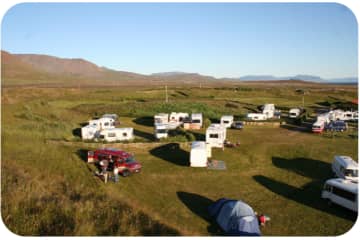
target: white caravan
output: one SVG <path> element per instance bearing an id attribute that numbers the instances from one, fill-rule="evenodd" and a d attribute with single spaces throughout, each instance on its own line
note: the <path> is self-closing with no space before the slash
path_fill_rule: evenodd
<path id="1" fill-rule="evenodd" d="M 335 174 L 337 177 L 342 178 L 349 180 L 358 181 L 358 164 L 351 157 L 345 156 L 335 156 L 332 165 L 332 170 Z"/>
<path id="2" fill-rule="evenodd" d="M 83 140 L 90 140 L 94 138 L 96 133 L 97 133 L 98 130 L 96 126 L 90 125 L 88 125 L 81 128 L 81 136 Z"/>
<path id="3" fill-rule="evenodd" d="M 208 163 L 207 157 L 208 155 L 206 143 L 202 141 L 196 141 L 192 142 L 190 154 L 190 166 L 193 167 L 207 167 L 207 161 Z"/>
<path id="4" fill-rule="evenodd" d="M 155 132 L 154 134 L 156 139 L 167 138 L 168 136 L 168 124 L 156 124 L 155 127 Z"/>
<path id="5" fill-rule="evenodd" d="M 115 120 L 113 118 L 106 117 L 102 118 L 101 118 L 88 121 L 90 126 L 95 126 L 97 129 L 98 130 L 108 129 L 115 128 Z"/>
<path id="6" fill-rule="evenodd" d="M 191 114 L 191 123 L 192 125 L 197 127 L 199 129 L 201 128 L 203 124 L 203 120 L 202 113 L 195 113 Z"/>
<path id="7" fill-rule="evenodd" d="M 329 202 L 337 204 L 353 211 L 358 212 L 358 184 L 351 181 L 340 178 L 335 178 L 337 179 L 330 179 L 325 182 L 322 192 L 321 197 L 328 200 Z"/>
<path id="8" fill-rule="evenodd" d="M 178 123 L 179 125 L 184 122 L 182 121 L 190 116 L 189 115 L 188 113 L 184 113 L 178 112 L 180 113 L 172 112 L 169 117 L 169 122 L 170 122 Z"/>
<path id="9" fill-rule="evenodd" d="M 169 114 L 165 113 L 158 113 L 160 114 L 156 114 L 154 117 L 154 125 L 159 124 L 164 124 L 169 122 Z"/>
<path id="10" fill-rule="evenodd" d="M 134 138 L 133 133 L 133 128 L 115 128 L 111 129 L 105 129 L 99 132 L 99 139 L 104 140 L 109 142 L 120 141 L 132 140 Z"/>
<path id="11" fill-rule="evenodd" d="M 118 118 L 118 115 L 116 114 L 105 114 L 101 116 L 103 117 L 101 118 L 111 118 L 115 120 L 115 122 Z"/>
<path id="12" fill-rule="evenodd" d="M 329 120 L 332 121 L 341 120 L 345 120 L 346 116 L 345 118 L 345 112 L 342 110 L 338 109 L 336 110 L 330 111 L 328 115 Z"/>
<path id="13" fill-rule="evenodd" d="M 293 108 L 289 110 L 289 118 L 295 118 L 299 117 L 301 113 L 301 109 L 299 108 Z"/>
<path id="14" fill-rule="evenodd" d="M 358 111 L 345 111 L 344 114 L 344 120 L 346 121 L 357 120 L 358 118 Z"/>
<path id="15" fill-rule="evenodd" d="M 223 148 L 224 146 L 224 142 L 226 139 L 226 127 L 220 124 L 212 124 L 207 128 L 206 133 L 206 145 L 207 143 L 210 147 L 214 147 Z"/>
<path id="16" fill-rule="evenodd" d="M 231 115 L 226 115 L 222 116 L 220 120 L 220 124 L 226 127 L 226 128 L 230 128 L 234 120 L 234 117 Z"/>
<path id="17" fill-rule="evenodd" d="M 261 113 L 248 113 L 247 115 L 247 119 L 255 121 L 266 120 L 267 120 L 267 116 L 265 114 Z"/>
<path id="18" fill-rule="evenodd" d="M 262 113 L 266 115 L 267 118 L 272 118 L 274 117 L 275 109 L 275 105 L 273 104 L 265 104 L 263 107 Z"/>

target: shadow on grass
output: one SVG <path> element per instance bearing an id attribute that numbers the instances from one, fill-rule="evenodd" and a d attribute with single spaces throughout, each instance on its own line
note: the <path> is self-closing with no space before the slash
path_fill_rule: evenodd
<path id="1" fill-rule="evenodd" d="M 155 140 L 154 135 L 143 131 L 140 131 L 136 129 L 134 129 L 134 135 L 145 139 L 151 141 Z"/>
<path id="2" fill-rule="evenodd" d="M 179 144 L 177 143 L 170 143 L 163 145 L 150 150 L 150 153 L 154 156 L 174 164 L 181 166 L 189 166 L 189 153 L 180 148 Z"/>
<path id="3" fill-rule="evenodd" d="M 207 228 L 208 232 L 212 235 L 223 235 L 222 231 L 221 230 L 213 219 L 209 216 L 208 211 L 208 206 L 209 206 L 215 202 L 212 200 L 197 194 L 179 191 L 177 194 L 178 197 L 185 206 L 195 214 L 205 220 L 210 224 Z"/>
<path id="4" fill-rule="evenodd" d="M 190 131 L 188 130 L 189 133 L 193 134 L 193 137 L 194 135 L 196 141 L 205 141 L 205 134 L 203 133 L 192 131 Z"/>
<path id="5" fill-rule="evenodd" d="M 72 130 L 72 132 L 73 136 L 78 137 L 82 138 L 81 137 L 81 128 L 76 128 Z"/>
<path id="6" fill-rule="evenodd" d="M 76 153 L 82 161 L 87 162 L 88 154 L 88 150 L 86 149 L 78 149 L 76 152 Z"/>
<path id="7" fill-rule="evenodd" d="M 307 133 L 311 133 L 312 131 L 311 125 L 310 127 L 304 124 L 303 124 L 300 126 L 289 124 L 283 124 L 281 125 L 280 126 L 280 127 L 288 130 L 293 131 Z"/>
<path id="8" fill-rule="evenodd" d="M 147 116 L 143 117 L 140 117 L 133 120 L 134 123 L 145 126 L 150 126 L 150 127 L 154 126 L 154 118 L 151 116 Z"/>

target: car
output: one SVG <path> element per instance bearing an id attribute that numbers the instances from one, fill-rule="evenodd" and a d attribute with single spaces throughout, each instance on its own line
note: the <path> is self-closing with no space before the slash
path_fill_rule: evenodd
<path id="1" fill-rule="evenodd" d="M 112 148 L 106 148 L 102 149 L 98 149 L 94 151 L 88 151 L 88 163 L 95 163 L 101 166 L 107 166 L 105 170 L 111 171 L 115 168 L 117 168 L 119 173 L 120 174 L 125 177 L 129 176 L 133 173 L 138 173 L 142 170 L 142 165 L 137 161 L 135 159 L 133 155 L 124 151 Z"/>
<path id="2" fill-rule="evenodd" d="M 326 127 L 326 130 L 329 131 L 338 131 L 342 132 L 347 130 L 347 125 L 344 121 L 338 120 L 337 121 L 333 121 L 329 123 Z"/>
<path id="3" fill-rule="evenodd" d="M 241 121 L 234 121 L 232 125 L 232 128 L 237 129 L 238 129 L 242 130 L 244 126 L 244 123 Z"/>

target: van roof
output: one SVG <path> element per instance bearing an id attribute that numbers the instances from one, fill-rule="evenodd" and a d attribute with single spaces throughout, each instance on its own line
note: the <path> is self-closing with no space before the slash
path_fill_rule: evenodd
<path id="1" fill-rule="evenodd" d="M 356 163 L 351 157 L 347 156 L 335 156 L 334 159 L 335 161 L 339 161 L 345 168 L 350 169 L 357 169 L 358 167 L 357 161 Z"/>
<path id="2" fill-rule="evenodd" d="M 358 193 L 358 183 L 353 181 L 340 178 L 333 178 L 335 179 L 330 179 L 326 181 L 326 185 L 327 184 L 343 189 L 347 190 L 353 193 Z"/>

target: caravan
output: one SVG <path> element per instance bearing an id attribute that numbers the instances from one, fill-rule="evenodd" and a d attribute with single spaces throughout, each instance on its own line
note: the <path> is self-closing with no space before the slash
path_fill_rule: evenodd
<path id="1" fill-rule="evenodd" d="M 250 120 L 256 121 L 267 120 L 267 116 L 265 114 L 261 113 L 248 113 L 247 115 L 247 119 Z"/>
<path id="2" fill-rule="evenodd" d="M 226 128 L 230 128 L 232 126 L 234 119 L 235 118 L 231 115 L 225 115 L 223 116 L 222 116 L 220 120 L 220 124 L 226 127 Z"/>
<path id="3" fill-rule="evenodd" d="M 109 142 L 120 141 L 132 140 L 134 138 L 133 133 L 133 128 L 114 128 L 112 129 L 105 129 L 99 132 L 99 139 L 104 140 Z"/>
<path id="4" fill-rule="evenodd" d="M 208 161 L 207 159 L 208 155 L 206 143 L 202 141 L 196 141 L 192 142 L 190 154 L 190 166 L 193 167 L 207 167 L 207 163 Z"/>
<path id="5" fill-rule="evenodd" d="M 293 108 L 289 110 L 289 118 L 295 118 L 299 117 L 301 113 L 301 109 L 299 108 Z"/>
<path id="6" fill-rule="evenodd" d="M 154 134 L 156 139 L 167 138 L 168 136 L 168 124 L 156 124 L 155 127 L 155 132 Z"/>
<path id="7" fill-rule="evenodd" d="M 191 123 L 192 129 L 199 129 L 201 128 L 203 124 L 203 120 L 202 113 L 194 113 L 192 114 L 191 115 Z"/>
<path id="8" fill-rule="evenodd" d="M 332 165 L 332 170 L 335 174 L 337 177 L 342 178 L 349 180 L 358 181 L 358 164 L 351 157 L 345 156 L 335 156 Z"/>
<path id="9" fill-rule="evenodd" d="M 263 107 L 262 113 L 265 115 L 266 115 L 267 120 L 269 118 L 273 118 L 275 113 L 275 105 L 273 104 L 265 104 Z"/>
<path id="10" fill-rule="evenodd" d="M 181 125 L 183 123 L 184 119 L 188 118 L 189 116 L 189 114 L 188 113 L 184 113 L 178 112 L 180 113 L 172 112 L 169 117 L 169 122 L 176 123 L 179 125 Z"/>
<path id="11" fill-rule="evenodd" d="M 206 144 L 207 144 L 211 147 L 215 147 L 222 148 L 224 147 L 224 143 L 226 139 L 226 127 L 220 124 L 212 124 L 207 128 L 206 133 Z"/>
<path id="12" fill-rule="evenodd" d="M 108 129 L 115 128 L 115 120 L 113 118 L 107 117 L 102 117 L 102 118 L 90 120 L 89 123 L 90 126 L 94 126 L 98 129 L 96 130 Z"/>
<path id="13" fill-rule="evenodd" d="M 154 117 L 154 125 L 159 124 L 164 124 L 169 122 L 169 114 L 165 113 L 158 113 L 160 114 L 156 114 Z"/>
<path id="14" fill-rule="evenodd" d="M 90 125 L 88 125 L 81 128 L 81 136 L 83 140 L 90 140 L 94 138 L 96 133 L 98 132 L 96 131 L 98 131 L 96 126 Z"/>
<path id="15" fill-rule="evenodd" d="M 316 122 L 313 124 L 312 128 L 312 132 L 317 133 L 322 133 L 324 130 L 326 126 L 330 121 L 329 117 L 329 113 L 324 113 L 319 115 L 318 114 Z"/>

